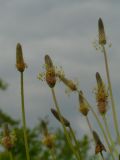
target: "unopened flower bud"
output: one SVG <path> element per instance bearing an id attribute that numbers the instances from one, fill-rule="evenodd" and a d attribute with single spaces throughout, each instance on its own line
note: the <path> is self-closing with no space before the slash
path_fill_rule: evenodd
<path id="1" fill-rule="evenodd" d="M 62 123 L 67 127 L 71 126 L 70 125 L 70 122 L 65 118 L 62 116 L 60 118 L 60 116 L 56 110 L 55 109 L 51 109 L 51 111 L 54 116 L 58 121 Z"/>
<path id="2" fill-rule="evenodd" d="M 103 82 L 101 77 L 99 73 L 97 71 L 96 73 L 96 79 L 98 87 L 99 89 L 102 85 L 103 87 Z"/>
<path id="3" fill-rule="evenodd" d="M 22 49 L 22 47 L 20 43 L 18 43 L 16 47 L 16 67 L 18 71 L 23 72 L 27 66 L 26 65 L 24 61 Z"/>
<path id="4" fill-rule="evenodd" d="M 99 44 L 101 45 L 105 45 L 106 43 L 106 35 L 105 34 L 103 22 L 101 18 L 100 17 L 98 21 L 98 25 L 99 39 Z"/>

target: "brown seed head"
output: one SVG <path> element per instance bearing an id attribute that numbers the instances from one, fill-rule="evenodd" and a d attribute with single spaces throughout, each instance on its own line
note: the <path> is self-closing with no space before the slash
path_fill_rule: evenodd
<path id="1" fill-rule="evenodd" d="M 106 43 L 106 37 L 104 29 L 104 25 L 102 19 L 100 17 L 98 21 L 98 25 L 99 39 L 99 44 L 101 45 L 105 45 Z"/>
<path id="2" fill-rule="evenodd" d="M 9 150 L 10 149 L 14 146 L 13 145 L 11 141 L 11 137 L 9 136 L 5 136 L 7 137 L 3 137 L 1 141 L 2 145 L 7 149 Z"/>
<path id="3" fill-rule="evenodd" d="M 67 127 L 71 126 L 70 125 L 70 122 L 65 118 L 62 116 L 60 118 L 60 116 L 56 110 L 55 109 L 51 109 L 51 111 L 54 116 L 58 121 L 62 123 Z M 62 119 L 61 120 L 61 118 L 62 118 Z"/>
<path id="4" fill-rule="evenodd" d="M 25 70 L 26 66 L 26 64 L 24 62 L 23 56 L 22 47 L 20 43 L 18 43 L 16 47 L 16 67 L 18 71 L 23 72 Z"/>
<path id="5" fill-rule="evenodd" d="M 3 126 L 3 132 L 4 136 L 9 136 L 10 132 L 8 126 L 8 124 L 6 122 Z"/>
<path id="6" fill-rule="evenodd" d="M 55 86 L 56 82 L 55 67 L 54 69 L 53 63 L 49 55 L 45 55 L 45 59 L 46 73 L 46 81 L 50 88 L 53 88 Z"/>
<path id="7" fill-rule="evenodd" d="M 87 115 L 89 111 L 89 108 L 84 99 L 84 96 L 82 91 L 80 91 L 79 94 L 79 101 L 80 107 L 80 111 L 84 116 L 88 116 Z"/>
<path id="8" fill-rule="evenodd" d="M 6 124 L 4 124 L 3 128 L 4 126 L 3 131 L 3 136 L 1 140 L 1 144 L 8 150 L 12 148 L 15 144 L 16 140 L 16 136 L 14 134 L 10 133 L 7 122 Z"/>
<path id="9" fill-rule="evenodd" d="M 46 144 L 46 147 L 49 147 L 47 148 L 52 149 L 54 147 L 54 143 L 55 137 L 53 134 L 50 134 L 46 135 L 43 139 L 43 141 L 42 141 L 45 146 Z"/>
<path id="10" fill-rule="evenodd" d="M 73 91 L 76 91 L 77 89 L 76 83 L 75 85 L 72 80 L 68 80 L 65 76 L 58 73 L 58 74 L 55 75 L 58 76 L 61 81 L 68 87 Z"/>
<path id="11" fill-rule="evenodd" d="M 101 153 L 103 150 L 106 152 L 105 146 L 103 145 L 96 131 L 93 131 L 93 135 L 96 145 L 95 150 L 95 154 Z"/>

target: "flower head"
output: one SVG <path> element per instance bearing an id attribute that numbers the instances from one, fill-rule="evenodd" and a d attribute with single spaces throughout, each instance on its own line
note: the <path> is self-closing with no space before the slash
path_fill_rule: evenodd
<path id="1" fill-rule="evenodd" d="M 18 43 L 16 47 L 16 67 L 18 71 L 23 72 L 27 66 L 25 62 L 24 61 L 22 49 L 22 47 L 20 43 Z"/>
<path id="2" fill-rule="evenodd" d="M 54 147 L 55 135 L 51 134 L 49 134 L 45 136 L 44 137 L 42 141 L 43 144 L 50 149 L 52 149 Z"/>
<path id="3" fill-rule="evenodd" d="M 95 154 L 101 153 L 103 150 L 106 151 L 105 147 L 102 143 L 96 131 L 93 131 L 93 135 L 96 145 L 95 150 Z"/>
<path id="4" fill-rule="evenodd" d="M 65 117 L 61 116 L 60 118 L 60 116 L 56 110 L 55 109 L 51 109 L 51 111 L 54 116 L 58 121 L 62 123 L 67 127 L 71 126 L 70 125 L 70 123 Z"/>
<path id="5" fill-rule="evenodd" d="M 15 145 L 16 140 L 16 136 L 14 132 L 10 132 L 8 126 L 8 124 L 4 124 L 3 137 L 1 139 L 1 143 L 5 148 L 9 150 L 10 149 L 12 149 Z"/>
<path id="6" fill-rule="evenodd" d="M 50 134 L 48 131 L 48 122 L 45 120 L 41 120 L 40 127 L 43 134 L 43 137 L 42 142 L 47 148 L 52 149 L 54 147 L 55 135 L 54 134 Z"/>
<path id="7" fill-rule="evenodd" d="M 55 86 L 56 82 L 55 67 L 54 69 L 53 63 L 49 55 L 45 55 L 45 59 L 46 73 L 46 81 L 50 88 L 53 88 Z"/>
<path id="8" fill-rule="evenodd" d="M 101 45 L 105 45 L 106 43 L 106 37 L 104 29 L 104 25 L 102 19 L 100 17 L 98 21 L 98 25 L 99 39 L 99 44 Z"/>
<path id="9" fill-rule="evenodd" d="M 70 88 L 71 91 L 76 91 L 77 90 L 77 86 L 76 85 L 73 81 L 66 78 L 63 74 L 57 73 L 56 76 L 69 88 Z"/>
<path id="10" fill-rule="evenodd" d="M 96 94 L 96 100 L 99 112 L 101 115 L 106 113 L 107 112 L 108 98 L 108 93 L 103 82 L 101 77 L 99 73 L 97 71 L 96 76 L 97 85 Z"/>

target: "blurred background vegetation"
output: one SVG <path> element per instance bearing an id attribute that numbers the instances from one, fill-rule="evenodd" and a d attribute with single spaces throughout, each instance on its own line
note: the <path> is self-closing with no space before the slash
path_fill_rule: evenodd
<path id="1" fill-rule="evenodd" d="M 51 128 L 49 124 L 50 122 L 46 120 L 46 116 L 45 119 L 39 119 L 38 122 L 34 128 L 27 128 L 28 140 L 29 144 L 30 154 L 31 160 L 50 160 L 52 159 L 50 151 L 50 149 L 46 147 L 43 143 L 43 138 L 44 136 L 42 130 L 43 129 L 42 122 L 44 121 L 47 127 L 49 133 L 51 133 L 55 135 L 54 153 L 57 160 L 74 160 L 75 158 L 70 149 L 62 130 L 59 128 L 55 130 L 56 129 Z M 2 127 L 4 123 L 7 123 L 9 126 L 10 130 L 14 130 L 15 134 L 16 134 L 17 140 L 15 146 L 11 149 L 12 155 L 13 153 L 14 160 L 25 160 L 26 158 L 25 154 L 25 150 L 23 134 L 23 130 L 21 126 L 21 124 L 19 120 L 14 119 L 5 113 L 3 112 L 5 111 L 0 110 L 0 127 L 1 125 L 0 133 L 1 139 L 3 134 Z M 92 156 L 89 155 L 90 145 L 87 135 L 84 135 L 79 141 L 79 147 L 81 151 L 82 155 L 82 158 L 86 160 L 90 160 L 94 159 L 94 155 Z M 1 144 L 0 151 L 0 160 L 9 160 L 9 155 L 7 150 Z M 0 81 L 0 90 L 6 90 L 8 85 L 9 84 L 5 83 L 1 78 Z"/>

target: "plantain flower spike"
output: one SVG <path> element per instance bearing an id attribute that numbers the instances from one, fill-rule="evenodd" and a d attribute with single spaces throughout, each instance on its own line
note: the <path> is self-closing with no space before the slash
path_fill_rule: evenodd
<path id="1" fill-rule="evenodd" d="M 8 125 L 6 122 L 3 127 L 4 127 L 3 130 L 3 136 L 1 140 L 1 144 L 8 150 L 12 149 L 14 147 L 16 140 L 16 136 L 12 134 L 9 130 Z"/>
<path id="2" fill-rule="evenodd" d="M 55 135 L 51 134 L 46 135 L 43 139 L 42 142 L 47 148 L 52 149 L 54 147 Z"/>
<path id="3" fill-rule="evenodd" d="M 62 123 L 67 127 L 71 126 L 70 125 L 70 122 L 65 118 L 62 116 L 60 117 L 58 113 L 55 109 L 51 109 L 51 111 L 54 116 L 58 121 Z M 61 120 L 61 117 L 63 119 Z"/>
<path id="4" fill-rule="evenodd" d="M 48 131 L 47 122 L 43 120 L 42 120 L 40 125 L 42 128 L 43 133 L 44 137 L 43 136 L 42 142 L 47 148 L 52 149 L 54 147 L 55 135 L 48 133 Z"/>
<path id="5" fill-rule="evenodd" d="M 97 85 L 96 96 L 96 100 L 99 112 L 101 115 L 105 114 L 107 112 L 108 98 L 108 92 L 106 90 L 105 86 L 99 73 L 97 71 L 96 76 Z"/>
<path id="6" fill-rule="evenodd" d="M 76 91 L 77 89 L 76 83 L 75 85 L 72 80 L 67 79 L 65 76 L 58 73 L 55 75 L 58 76 L 61 81 L 69 88 L 73 91 Z"/>
<path id="7" fill-rule="evenodd" d="M 22 47 L 20 43 L 18 43 L 16 47 L 16 67 L 18 71 L 23 72 L 24 72 L 24 71 L 27 66 L 24 61 L 22 49 Z"/>
<path id="8" fill-rule="evenodd" d="M 98 25 L 99 39 L 99 44 L 101 45 L 105 45 L 106 43 L 106 37 L 105 33 L 104 26 L 103 22 L 101 18 L 100 17 L 98 21 Z"/>
<path id="9" fill-rule="evenodd" d="M 85 116 L 87 116 L 88 112 L 89 112 L 89 108 L 87 103 L 85 102 L 83 92 L 81 90 L 79 93 L 79 100 L 80 108 L 80 112 Z"/>
<path id="10" fill-rule="evenodd" d="M 105 151 L 106 152 L 105 146 L 103 145 L 96 131 L 93 131 L 93 135 L 96 145 L 95 150 L 95 154 L 102 153 L 102 151 Z"/>
<path id="11" fill-rule="evenodd" d="M 46 81 L 50 88 L 53 88 L 55 86 L 56 82 L 55 68 L 51 59 L 49 55 L 45 55 L 45 59 L 46 73 Z"/>

